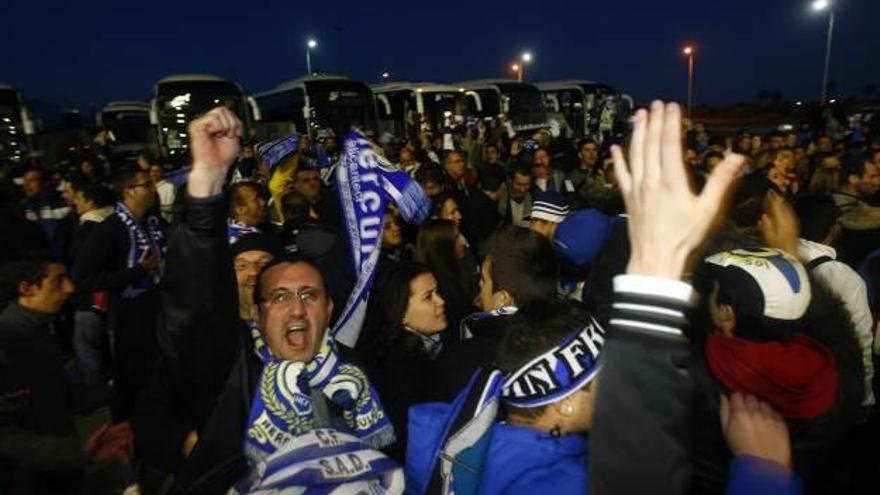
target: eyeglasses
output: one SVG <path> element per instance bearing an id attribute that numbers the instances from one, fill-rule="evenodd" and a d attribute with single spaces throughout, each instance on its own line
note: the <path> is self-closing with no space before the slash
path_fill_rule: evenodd
<path id="1" fill-rule="evenodd" d="M 299 301 L 305 305 L 310 305 L 316 302 L 322 296 L 323 292 L 319 289 L 311 287 L 303 287 L 296 291 L 292 291 L 285 289 L 278 289 L 269 293 L 269 295 L 263 298 L 263 302 L 267 302 L 271 306 L 277 308 L 289 306 L 294 299 L 299 299 Z"/>

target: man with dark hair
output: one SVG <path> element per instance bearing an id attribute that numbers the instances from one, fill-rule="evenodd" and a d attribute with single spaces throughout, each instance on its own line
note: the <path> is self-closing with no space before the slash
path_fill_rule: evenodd
<path id="1" fill-rule="evenodd" d="M 86 384 L 102 387 L 106 386 L 101 373 L 107 334 L 106 317 L 106 291 L 92 292 L 78 291 L 74 298 L 75 309 L 74 320 L 73 348 L 76 355 L 78 368 Z M 74 204 L 79 222 L 73 230 L 69 258 L 75 261 L 86 241 L 99 224 L 115 213 L 114 205 L 115 199 L 112 191 L 100 184 L 78 183 L 74 185 Z"/>
<path id="2" fill-rule="evenodd" d="M 416 173 L 415 176 L 416 181 L 420 184 L 427 195 L 432 198 L 443 191 L 444 177 L 444 170 L 438 166 L 430 164 L 423 164 Z"/>
<path id="3" fill-rule="evenodd" d="M 355 366 L 341 363 L 328 331 L 334 304 L 321 270 L 302 258 L 276 258 L 261 267 L 257 276 L 244 281 L 253 288 L 248 337 L 244 337 L 228 380 L 212 406 L 200 410 L 202 420 L 194 447 L 185 442 L 181 449 L 192 448 L 183 466 L 176 473 L 172 491 L 183 493 L 223 493 L 282 446 L 322 425 L 338 423 L 366 445 L 384 447 L 394 440 L 389 421 L 363 372 Z M 194 390 L 216 372 L 204 363 L 204 349 L 219 331 L 227 335 L 241 334 L 241 307 L 236 303 L 224 233 L 227 204 L 222 193 L 227 172 L 238 154 L 241 123 L 227 108 L 217 107 L 189 125 L 193 163 L 182 207 L 183 223 L 179 223 L 169 246 L 168 279 L 164 286 L 163 355 L 175 381 Z M 333 394 L 345 387 L 346 393 Z"/>
<path id="4" fill-rule="evenodd" d="M 0 269 L 4 293 L 11 300 L 0 313 L 0 408 L 3 412 L 0 424 L 0 489 L 5 493 L 78 493 L 90 463 L 127 458 L 131 453 L 131 431 L 126 423 L 113 426 L 105 425 L 84 443 L 77 436 L 72 417 L 76 399 L 84 400 L 84 393 L 73 394 L 63 366 L 64 362 L 60 349 L 50 329 L 52 320 L 73 292 L 73 285 L 63 264 L 51 260 L 38 258 L 11 262 Z"/>
<path id="5" fill-rule="evenodd" d="M 47 240 L 52 254 L 60 259 L 65 255 L 68 229 L 64 227 L 71 212 L 70 205 L 66 204 L 57 192 L 50 185 L 42 168 L 33 167 L 26 170 L 22 177 L 22 188 L 25 196 L 19 206 L 26 219 L 39 225 Z"/>
<path id="6" fill-rule="evenodd" d="M 122 170 L 114 178 L 114 185 L 119 199 L 114 214 L 96 226 L 82 245 L 73 266 L 73 278 L 81 293 L 108 292 L 108 326 L 114 335 L 114 381 L 112 405 L 114 419 L 123 420 L 130 417 L 136 395 L 148 382 L 158 355 L 155 325 L 160 306 L 158 287 L 163 274 L 166 223 L 150 213 L 156 200 L 155 188 L 146 170 Z"/>
<path id="7" fill-rule="evenodd" d="M 834 246 L 841 231 L 838 221 L 838 210 L 831 196 L 821 196 L 807 196 L 799 199 L 795 205 L 795 211 L 800 221 L 801 235 L 797 255 L 813 276 L 842 301 L 851 318 L 862 355 L 862 361 L 865 373 L 865 396 L 862 404 L 868 407 L 873 406 L 875 402 L 872 385 L 874 372 L 873 359 L 873 317 L 869 304 L 866 284 L 858 274 L 846 264 L 838 260 Z"/>
<path id="8" fill-rule="evenodd" d="M 858 267 L 869 253 L 880 244 L 880 207 L 873 207 L 866 202 L 866 198 L 880 190 L 880 167 L 874 165 L 865 154 L 855 153 L 845 157 L 840 176 L 840 189 L 832 195 L 839 210 L 839 220 L 842 230 L 838 247 L 839 259 L 854 268 Z"/>
<path id="9" fill-rule="evenodd" d="M 579 162 L 576 168 L 569 172 L 568 178 L 576 188 L 580 188 L 583 183 L 588 180 L 597 180 L 604 184 L 604 172 L 599 161 L 599 145 L 591 138 L 583 138 L 578 142 L 577 146 Z"/>
<path id="10" fill-rule="evenodd" d="M 266 202 L 261 193 L 260 186 L 256 183 L 242 181 L 230 186 L 230 207 L 228 231 L 229 243 L 233 244 L 242 236 L 249 233 L 260 232 L 262 224 L 266 221 L 267 213 Z"/>
<path id="11" fill-rule="evenodd" d="M 531 167 L 521 164 L 516 166 L 511 174 L 506 187 L 499 196 L 498 205 L 498 212 L 502 217 L 504 225 L 511 225 L 524 227 L 528 227 L 527 215 L 531 211 L 533 178 L 531 174 Z"/>
<path id="12" fill-rule="evenodd" d="M 880 186 L 880 168 L 872 163 L 867 156 L 860 154 L 846 156 L 841 171 L 841 183 L 840 190 L 832 196 L 840 210 L 840 223 L 846 229 L 860 230 L 875 229 L 880 227 L 880 208 L 873 208 L 863 201 L 864 198 L 876 192 Z"/>
<path id="13" fill-rule="evenodd" d="M 550 241 L 538 234 L 522 227 L 507 227 L 490 239 L 487 255 L 481 266 L 480 291 L 475 303 L 483 312 L 465 318 L 462 323 L 463 341 L 450 346 L 439 355 L 437 369 L 443 371 L 434 377 L 438 398 L 442 400 L 451 400 L 465 385 L 477 367 L 490 362 L 494 353 L 505 334 L 501 325 L 507 315 L 515 312 L 519 305 L 537 303 L 555 298 L 559 277 L 559 266 Z"/>
<path id="14" fill-rule="evenodd" d="M 477 246 L 484 244 L 500 223 L 502 219 L 498 211 L 498 204 L 505 182 L 506 174 L 503 168 L 499 166 L 488 166 L 481 170 L 479 176 L 479 186 L 474 192 L 470 199 L 471 223 Z"/>

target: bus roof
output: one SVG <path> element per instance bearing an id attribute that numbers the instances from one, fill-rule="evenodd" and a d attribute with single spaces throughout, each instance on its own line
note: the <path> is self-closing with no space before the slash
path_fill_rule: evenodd
<path id="1" fill-rule="evenodd" d="M 597 81 L 587 80 L 557 80 L 553 81 L 548 81 L 536 83 L 534 84 L 542 91 L 550 91 L 574 88 L 582 89 L 586 86 L 594 86 L 612 88 L 608 85 Z"/>
<path id="2" fill-rule="evenodd" d="M 6 84 L 0 83 L 0 90 L 9 90 L 16 91 L 14 87 L 11 86 Z"/>
<path id="3" fill-rule="evenodd" d="M 113 101 L 108 103 L 104 106 L 103 111 L 149 111 L 150 107 L 149 103 L 138 101 Z"/>
<path id="4" fill-rule="evenodd" d="M 491 79 L 485 79 L 462 81 L 452 83 L 459 87 L 463 87 L 468 90 L 492 87 L 503 84 L 506 85 L 513 84 L 518 85 L 533 86 L 532 84 L 511 79 L 502 78 Z"/>
<path id="5" fill-rule="evenodd" d="M 322 81 L 342 81 L 359 82 L 342 75 L 328 74 L 313 74 L 286 81 L 279 84 L 273 88 L 254 95 L 255 96 L 261 96 L 278 92 L 291 90 L 307 82 Z"/>
<path id="6" fill-rule="evenodd" d="M 209 81 L 226 82 L 230 82 L 224 78 L 215 75 L 191 73 L 189 74 L 175 74 L 169 75 L 159 80 L 156 84 L 175 82 Z"/>
<path id="7" fill-rule="evenodd" d="M 446 92 L 460 92 L 464 90 L 463 87 L 445 84 L 429 82 L 415 82 L 402 81 L 377 84 L 370 86 L 373 91 L 377 93 L 381 93 L 399 91 L 405 90 L 431 93 Z"/>

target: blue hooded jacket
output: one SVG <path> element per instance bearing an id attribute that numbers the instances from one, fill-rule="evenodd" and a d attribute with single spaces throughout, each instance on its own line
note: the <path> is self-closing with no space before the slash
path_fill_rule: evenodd
<path id="1" fill-rule="evenodd" d="M 589 492 L 588 462 L 588 440 L 586 436 L 576 434 L 554 437 L 548 433 L 529 428 L 500 423 L 493 427 L 492 438 L 479 489 L 479 495 L 512 494 L 541 494 L 552 495 L 585 494 Z"/>

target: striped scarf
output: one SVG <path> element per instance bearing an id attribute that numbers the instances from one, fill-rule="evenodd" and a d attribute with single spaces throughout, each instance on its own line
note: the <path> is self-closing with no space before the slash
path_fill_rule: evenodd
<path id="1" fill-rule="evenodd" d="M 231 245 L 238 241 L 239 238 L 247 234 L 254 233 L 259 233 L 260 229 L 254 226 L 247 226 L 242 223 L 232 219 L 229 219 L 227 232 L 229 245 Z"/>
<path id="2" fill-rule="evenodd" d="M 327 331 L 320 349 L 312 360 L 306 363 L 283 360 L 273 355 L 256 324 L 251 322 L 250 329 L 254 344 L 254 351 L 265 364 L 259 380 L 259 388 L 253 400 L 245 442 L 245 453 L 252 465 L 256 465 L 296 438 L 315 429 L 315 420 L 311 394 L 312 389 L 318 389 L 334 404 L 341 408 L 346 425 L 360 441 L 373 448 L 381 448 L 392 444 L 395 440 L 393 428 L 375 390 L 362 370 L 356 366 L 340 362 Z"/>
<path id="3" fill-rule="evenodd" d="M 144 223 L 146 228 L 140 224 L 128 208 L 121 202 L 116 203 L 116 213 L 126 228 L 129 240 L 129 250 L 126 256 L 126 266 L 131 269 L 138 265 L 144 255 L 148 253 L 158 258 L 158 268 L 149 276 L 126 287 L 122 294 L 124 298 L 134 298 L 145 292 L 154 288 L 160 283 L 164 264 L 164 252 L 167 239 L 162 221 L 157 217 L 151 215 L 147 217 Z"/>

